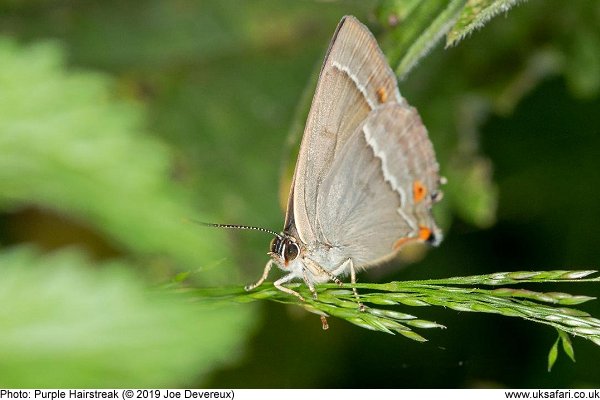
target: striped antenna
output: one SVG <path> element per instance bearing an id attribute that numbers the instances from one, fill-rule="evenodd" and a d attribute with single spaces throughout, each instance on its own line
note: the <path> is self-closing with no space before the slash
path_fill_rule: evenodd
<path id="1" fill-rule="evenodd" d="M 222 228 L 229 229 L 252 230 L 260 231 L 262 232 L 269 233 L 277 237 L 281 237 L 282 236 L 278 233 L 269 229 L 260 227 L 251 226 L 243 225 L 229 224 L 209 223 L 193 220 L 191 221 L 207 227 Z"/>

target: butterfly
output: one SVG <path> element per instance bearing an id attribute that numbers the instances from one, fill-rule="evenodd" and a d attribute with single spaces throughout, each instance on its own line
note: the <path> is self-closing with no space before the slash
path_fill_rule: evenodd
<path id="1" fill-rule="evenodd" d="M 304 300 L 298 292 L 283 285 L 295 279 L 302 279 L 316 299 L 316 284 L 330 282 L 341 284 L 340 278 L 349 274 L 355 295 L 356 271 L 380 265 L 393 257 L 408 242 L 426 242 L 437 246 L 443 235 L 433 219 L 431 207 L 443 197 L 439 187 L 442 181 L 432 145 L 417 110 L 409 105 L 400 94 L 396 78 L 371 32 L 353 16 L 344 16 L 340 22 L 333 36 L 322 67 L 303 136 L 292 182 L 283 231 L 279 233 L 266 229 L 239 225 L 207 224 L 220 227 L 263 230 L 274 235 L 268 253 L 270 257 L 259 280 L 254 284 L 246 286 L 246 290 L 253 290 L 265 281 L 274 264 L 286 274 L 274 282 L 275 288 Z"/>

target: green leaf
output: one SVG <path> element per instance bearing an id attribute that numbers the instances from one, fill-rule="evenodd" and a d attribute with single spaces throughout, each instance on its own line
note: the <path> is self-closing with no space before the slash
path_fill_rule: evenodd
<path id="1" fill-rule="evenodd" d="M 575 356 L 574 351 L 571 340 L 569 336 L 566 332 L 559 330 L 558 332 L 562 345 L 563 349 L 565 352 L 574 363 L 575 361 Z"/>
<path id="2" fill-rule="evenodd" d="M 169 387 L 192 384 L 217 366 L 230 362 L 239 356 L 242 343 L 252 324 L 252 306 L 234 306 L 207 307 L 189 301 L 188 297 L 147 289 L 144 281 L 128 270 L 131 266 L 121 262 L 97 264 L 91 262 L 75 249 L 66 250 L 48 255 L 39 255 L 30 248 L 21 248 L 0 252 L 0 327 L 0 387 L 136 387 L 140 386 Z"/>
<path id="3" fill-rule="evenodd" d="M 217 240 L 221 234 L 212 230 L 208 232 L 183 220 L 197 215 L 183 189 L 171 182 L 169 150 L 144 129 L 145 112 L 139 104 L 116 98 L 114 85 L 108 77 L 95 73 L 68 70 L 65 66 L 63 50 L 55 43 L 49 42 L 22 47 L 10 39 L 0 38 L 0 109 L 2 113 L 0 124 L 0 206 L 5 209 L 32 205 L 53 210 L 92 225 L 121 246 L 139 253 L 166 255 L 181 269 L 204 267 L 227 254 L 222 241 Z M 219 267 L 199 275 L 200 279 L 211 282 L 232 274 L 230 269 Z"/>
<path id="4" fill-rule="evenodd" d="M 434 47 L 442 36 L 446 34 L 458 16 L 467 0 L 430 0 L 421 2 L 412 8 L 404 21 L 389 32 L 389 36 L 382 41 L 382 46 L 392 66 L 396 65 L 395 72 L 402 80 L 418 62 L 423 57 Z"/>
<path id="5" fill-rule="evenodd" d="M 558 356 L 558 344 L 559 338 L 557 338 L 550 350 L 548 354 L 548 372 L 550 372 L 556 361 Z"/>
<path id="6" fill-rule="evenodd" d="M 456 44 L 475 30 L 481 28 L 490 20 L 499 13 L 506 13 L 512 7 L 522 0 L 468 0 L 462 11 L 458 20 L 447 35 L 446 46 L 451 46 Z"/>

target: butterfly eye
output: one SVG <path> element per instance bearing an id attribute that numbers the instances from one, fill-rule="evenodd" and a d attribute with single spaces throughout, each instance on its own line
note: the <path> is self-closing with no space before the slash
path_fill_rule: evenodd
<path id="1" fill-rule="evenodd" d="M 297 257 L 299 253 L 299 249 L 297 245 L 294 243 L 289 243 L 285 246 L 284 253 L 284 257 L 286 262 L 293 261 Z"/>

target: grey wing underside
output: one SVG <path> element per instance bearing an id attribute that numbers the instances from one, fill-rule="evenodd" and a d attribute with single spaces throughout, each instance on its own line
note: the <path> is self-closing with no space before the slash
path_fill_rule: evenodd
<path id="1" fill-rule="evenodd" d="M 353 17 L 344 17 L 338 26 L 325 59 L 307 122 L 295 170 L 286 218 L 285 230 L 297 236 L 305 243 L 314 243 L 325 239 L 317 226 L 313 226 L 317 216 L 317 198 L 322 184 L 330 172 L 331 164 L 340 157 L 342 149 L 353 134 L 372 111 L 385 103 L 404 104 L 397 87 L 396 79 L 376 41 L 366 27 Z"/>
<path id="2" fill-rule="evenodd" d="M 341 155 L 335 159 L 320 187 L 317 200 L 316 229 L 324 242 L 339 249 L 359 267 L 376 264 L 390 257 L 395 253 L 397 240 L 418 235 L 419 224 L 423 224 L 433 230 L 437 229 L 429 211 L 431 204 L 428 199 L 415 204 L 412 191 L 413 181 L 418 180 L 433 192 L 438 186 L 438 166 L 426 131 L 416 110 L 409 106 L 390 104 L 373 111 L 346 142 L 341 150 Z"/>

